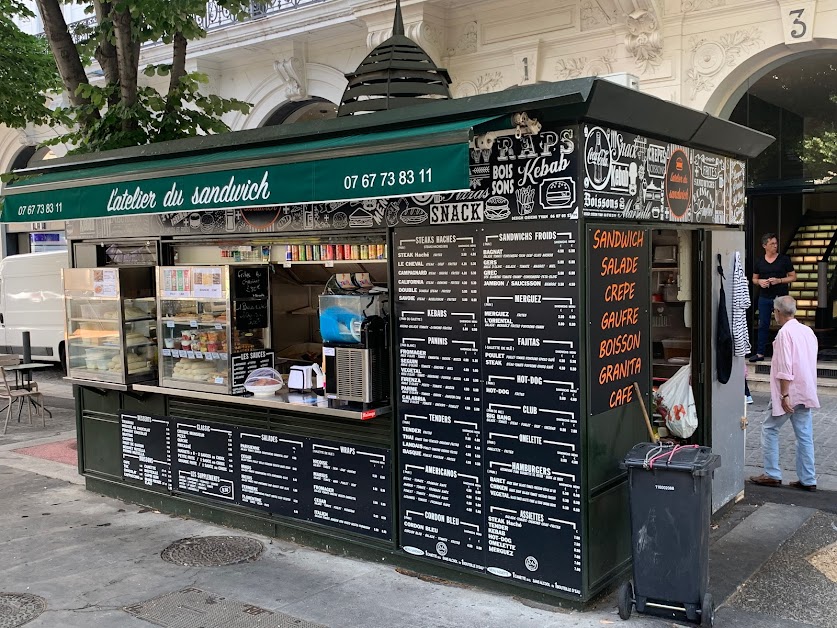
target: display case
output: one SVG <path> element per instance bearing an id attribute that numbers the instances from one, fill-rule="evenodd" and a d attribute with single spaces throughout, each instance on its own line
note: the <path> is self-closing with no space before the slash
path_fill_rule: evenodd
<path id="1" fill-rule="evenodd" d="M 156 379 L 157 355 L 157 318 L 154 282 L 154 269 L 149 267 L 130 267 L 126 268 L 99 268 L 63 269 L 63 281 L 66 317 L 66 348 L 67 372 L 70 379 L 122 385 Z"/>
<path id="2" fill-rule="evenodd" d="M 159 308 L 158 334 L 160 357 L 159 379 L 160 386 L 231 395 L 234 386 L 233 361 L 242 354 L 270 349 L 270 305 L 268 266 L 236 266 L 191 266 L 159 267 L 157 280 Z"/>

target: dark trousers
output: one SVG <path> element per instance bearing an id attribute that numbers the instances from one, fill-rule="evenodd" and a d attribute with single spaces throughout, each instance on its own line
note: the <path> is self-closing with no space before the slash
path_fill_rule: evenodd
<path id="1" fill-rule="evenodd" d="M 774 300 L 772 297 L 764 297 L 760 296 L 758 300 L 758 310 L 759 314 L 758 321 L 757 347 L 756 352 L 759 355 L 765 355 L 765 350 L 768 339 Z"/>

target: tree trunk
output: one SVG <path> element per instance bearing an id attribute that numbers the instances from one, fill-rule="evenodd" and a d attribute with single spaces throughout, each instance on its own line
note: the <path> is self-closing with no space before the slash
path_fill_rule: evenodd
<path id="1" fill-rule="evenodd" d="M 170 75 L 169 94 L 171 94 L 178 88 L 180 78 L 187 74 L 185 65 L 186 61 L 187 40 L 181 32 L 177 32 L 174 37 L 173 44 L 173 55 L 172 66 Z"/>
<path id="2" fill-rule="evenodd" d="M 131 31 L 132 19 L 129 11 L 126 7 L 123 11 L 111 11 L 117 52 L 121 104 L 129 109 L 136 105 L 138 90 L 138 65 L 140 45 L 133 40 Z M 136 121 L 130 116 L 123 123 L 123 130 L 130 130 L 136 126 Z"/>
<path id="3" fill-rule="evenodd" d="M 94 55 L 101 67 L 108 85 L 116 85 L 119 81 L 119 67 L 117 54 L 115 46 L 107 39 L 108 32 L 102 32 L 96 49 Z M 94 0 L 94 5 L 97 22 L 101 26 L 110 22 L 112 9 L 112 3 Z M 109 96 L 109 106 L 115 106 L 119 101 L 119 95 L 114 93 Z"/>
<path id="4" fill-rule="evenodd" d="M 78 87 L 89 82 L 78 52 L 70 34 L 58 0 L 36 0 L 44 25 L 44 30 L 65 89 L 71 102 L 75 106 L 89 105 L 89 99 L 76 94 Z M 99 118 L 98 111 L 93 118 Z"/>

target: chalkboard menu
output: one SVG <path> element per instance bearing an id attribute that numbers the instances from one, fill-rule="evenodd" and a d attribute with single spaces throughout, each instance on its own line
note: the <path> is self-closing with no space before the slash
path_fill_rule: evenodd
<path id="1" fill-rule="evenodd" d="M 269 295 L 269 282 L 268 269 L 265 265 L 264 267 L 232 267 L 231 271 L 233 275 L 233 299 L 268 299 Z"/>
<path id="2" fill-rule="evenodd" d="M 266 300 L 256 300 L 244 301 L 236 300 L 234 303 L 235 325 L 236 329 L 241 331 L 257 329 L 262 329 L 268 327 L 269 315 L 269 302 Z"/>
<path id="3" fill-rule="evenodd" d="M 647 314 L 650 300 L 648 272 L 649 266 L 649 233 L 645 228 L 588 227 L 587 239 L 589 267 L 588 278 L 590 358 L 589 367 L 589 380 L 590 414 L 595 415 L 634 401 L 633 382 L 647 382 L 650 340 L 647 335 Z"/>
<path id="4" fill-rule="evenodd" d="M 582 125 L 583 152 L 582 163 L 583 186 L 582 209 L 585 216 L 600 218 L 724 224 L 742 224 L 744 207 L 743 186 L 744 162 L 703 151 L 601 126 Z"/>
<path id="5" fill-rule="evenodd" d="M 381 540 L 391 540 L 393 536 L 392 522 L 391 455 L 388 449 L 299 436 L 252 428 L 189 420 L 122 413 L 123 477 L 143 484 L 235 503 L 272 514 L 313 522 Z"/>
<path id="6" fill-rule="evenodd" d="M 394 258 L 398 345 L 402 548 L 409 553 L 561 591 L 581 594 L 580 440 L 579 435 L 579 331 L 578 223 L 573 220 L 556 220 L 527 224 L 490 224 L 473 230 L 461 226 L 395 230 Z"/>
<path id="7" fill-rule="evenodd" d="M 482 319 L 484 343 L 485 469 L 488 484 L 486 499 L 487 533 L 487 569 L 492 574 L 581 595 L 581 474 L 579 422 L 579 252 L 578 223 L 550 221 L 534 225 L 490 226 L 482 231 Z"/>
<path id="8" fill-rule="evenodd" d="M 313 438 L 309 440 L 311 472 L 305 477 L 310 481 L 311 505 L 310 519 L 315 522 L 357 533 L 388 540 L 392 538 L 392 519 L 390 453 L 388 449 L 342 444 Z"/>
<path id="9" fill-rule="evenodd" d="M 122 412 L 120 416 L 123 475 L 123 480 L 140 482 L 147 487 L 172 490 L 171 458 L 170 454 L 171 444 L 171 428 L 169 419 L 165 417 L 127 413 Z"/>
<path id="10" fill-rule="evenodd" d="M 405 550 L 414 554 L 431 556 L 445 562 L 482 569 L 484 564 L 485 533 L 483 504 L 484 494 L 482 435 L 480 300 L 479 292 L 480 274 L 478 237 L 473 226 L 402 229 L 395 233 L 396 261 L 396 306 L 399 334 L 401 454 L 401 504 L 402 540 Z"/>
<path id="11" fill-rule="evenodd" d="M 217 498 L 231 502 L 236 500 L 238 494 L 236 488 L 238 469 L 232 427 L 177 419 L 175 423 L 175 439 L 173 457 L 175 473 L 175 486 L 176 490 L 208 497 Z"/>
<path id="12" fill-rule="evenodd" d="M 274 352 L 271 350 L 260 350 L 258 351 L 235 353 L 231 355 L 232 369 L 232 394 L 239 395 L 246 392 L 244 384 L 248 376 L 257 369 L 262 368 L 273 368 L 274 364 Z"/>
<path id="13" fill-rule="evenodd" d="M 310 462 L 305 439 L 246 427 L 238 428 L 238 445 L 240 453 L 240 503 L 272 513 L 302 519 L 310 517 Z"/>

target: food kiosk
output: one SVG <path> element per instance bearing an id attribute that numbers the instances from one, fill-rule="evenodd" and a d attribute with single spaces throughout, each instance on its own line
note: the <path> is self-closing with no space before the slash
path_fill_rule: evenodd
<path id="1" fill-rule="evenodd" d="M 689 363 L 701 425 L 692 440 L 713 447 L 724 458 L 715 480 L 714 508 L 719 509 L 743 490 L 743 367 L 723 386 L 714 377 L 713 334 L 721 278 L 716 272 L 718 254 L 727 269 L 736 251 L 743 252 L 744 158 L 756 156 L 772 138 L 717 118 L 597 79 L 579 79 L 341 119 L 163 144 L 50 162 L 7 188 L 3 220 L 65 219 L 74 268 L 155 264 L 157 271 L 158 377 L 141 383 L 73 378 L 78 423 L 79 467 L 90 490 L 242 528 L 404 564 L 412 568 L 572 604 L 584 604 L 625 573 L 630 561 L 626 476 L 617 463 L 645 434 L 640 404 L 650 404 L 651 387 Z M 232 394 L 233 355 L 220 357 L 221 338 L 232 351 L 236 289 L 230 289 L 237 268 L 264 271 L 245 309 L 260 345 L 244 352 L 242 372 L 268 366 L 287 379 L 293 366 L 325 367 L 326 385 L 339 355 L 351 356 L 351 341 L 374 346 L 376 368 L 342 366 L 340 373 L 363 373 L 368 386 L 340 394 L 284 388 L 273 395 Z M 320 298 L 333 280 L 388 295 L 368 311 L 365 297 L 326 319 Z M 203 267 L 214 270 L 186 293 L 185 278 Z"/>

